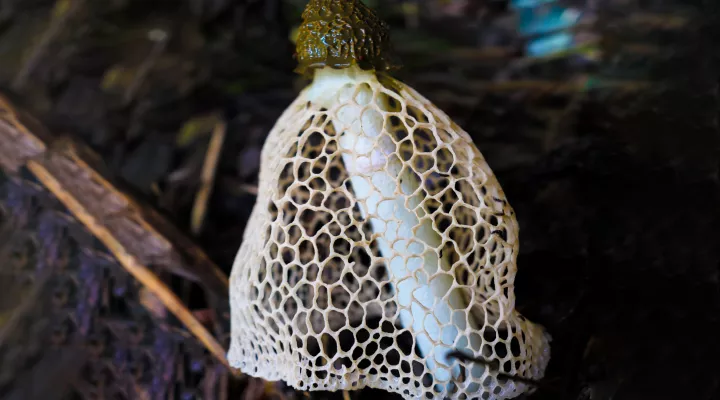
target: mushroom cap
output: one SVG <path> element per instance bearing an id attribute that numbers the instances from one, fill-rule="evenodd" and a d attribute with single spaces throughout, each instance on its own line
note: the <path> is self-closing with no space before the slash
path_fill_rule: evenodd
<path id="1" fill-rule="evenodd" d="M 429 101 L 408 86 L 389 78 L 368 74 L 354 84 L 345 86 L 326 108 L 312 101 L 310 88 L 303 91 L 278 120 L 263 149 L 258 197 L 231 274 L 232 337 L 228 358 L 231 364 L 248 374 L 270 380 L 283 380 L 299 390 L 351 390 L 370 386 L 398 393 L 406 397 L 508 399 L 533 389 L 527 381 L 508 378 L 541 379 L 549 359 L 549 335 L 515 311 L 514 283 L 519 242 L 516 217 L 493 173 L 468 134 Z M 363 178 L 389 198 L 400 198 L 420 218 L 428 222 L 441 241 L 436 247 L 415 239 L 419 225 L 408 234 L 400 232 L 401 220 L 390 220 L 382 231 L 367 222 L 376 217 L 384 200 L 367 198 L 350 182 L 339 137 L 356 123 L 364 127 L 351 156 L 358 165 L 371 165 L 380 158 L 379 172 L 400 164 L 403 170 L 394 172 L 397 181 L 379 182 L 371 167 Z M 401 284 L 388 269 L 395 259 L 408 256 L 396 248 L 403 239 L 432 266 L 412 272 L 417 282 L 445 281 L 449 288 L 448 293 L 432 293 L 432 304 L 422 303 L 427 294 L 417 289 L 411 302 L 401 300 L 393 293 Z M 420 340 L 429 341 L 435 349 L 452 350 L 478 344 L 469 356 L 485 361 L 482 369 L 475 369 L 467 361 L 437 359 L 438 353 L 421 354 L 417 349 Z M 426 317 L 419 330 L 402 325 L 402 316 L 413 315 L 414 307 L 426 307 Z M 447 370 L 457 365 L 462 374 L 445 380 L 430 364 Z M 413 193 L 403 193 L 400 177 L 415 179 L 419 189 Z M 348 122 L 341 117 L 348 106 L 360 110 L 358 119 Z M 364 128 L 365 117 L 382 122 L 374 135 Z M 382 239 L 392 243 L 390 252 L 382 252 L 378 246 Z M 464 299 L 465 305 L 450 304 L 455 293 Z M 469 319 L 479 321 L 476 329 L 469 325 Z"/>
<path id="2" fill-rule="evenodd" d="M 357 64 L 361 69 L 383 71 L 398 68 L 399 64 L 393 59 L 388 25 L 359 0 L 310 0 L 303 13 L 303 22 L 299 29 L 296 50 L 298 62 L 297 72 L 302 74 L 321 67 L 344 68 Z"/>

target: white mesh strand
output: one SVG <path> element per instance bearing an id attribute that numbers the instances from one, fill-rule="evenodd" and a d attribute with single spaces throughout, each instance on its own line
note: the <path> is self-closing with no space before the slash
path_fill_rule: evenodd
<path id="1" fill-rule="evenodd" d="M 259 192 L 231 275 L 232 339 L 228 357 L 232 365 L 248 374 L 270 380 L 283 380 L 300 390 L 331 390 L 376 387 L 401 394 L 405 397 L 506 399 L 532 389 L 531 385 L 501 375 L 540 379 L 549 360 L 549 335 L 514 311 L 514 283 L 518 245 L 518 227 L 514 213 L 493 173 L 467 133 L 415 90 L 399 82 L 365 72 L 347 82 L 328 98 L 320 101 L 312 86 L 302 92 L 278 120 L 263 149 Z M 474 364 L 444 357 L 454 349 L 487 362 Z"/>

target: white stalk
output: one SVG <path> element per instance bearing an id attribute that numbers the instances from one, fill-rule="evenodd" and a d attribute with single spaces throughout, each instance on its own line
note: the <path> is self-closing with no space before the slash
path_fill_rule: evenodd
<path id="1" fill-rule="evenodd" d="M 353 67 L 344 69 L 324 68 L 316 71 L 314 80 L 307 90 L 306 97 L 315 104 L 328 109 L 337 109 L 333 122 L 339 137 L 338 143 L 363 219 L 369 220 L 373 232 L 377 233 L 376 242 L 383 257 L 389 260 L 388 269 L 400 310 L 400 323 L 413 334 L 419 351 L 426 360 L 427 366 L 438 381 L 447 381 L 460 375 L 460 366 L 451 367 L 447 356 L 450 351 L 472 348 L 476 351 L 480 348 L 479 340 L 466 345 L 455 343 L 458 333 L 466 328 L 476 331 L 481 327 L 470 312 L 452 312 L 467 309 L 467 303 L 459 290 L 451 290 L 454 279 L 449 272 L 450 266 L 446 259 L 440 260 L 438 254 L 443 240 L 433 227 L 432 219 L 424 212 L 418 193 L 419 185 L 408 172 L 403 173 L 403 164 L 397 156 L 391 156 L 395 151 L 395 146 L 381 139 L 384 122 L 383 116 L 373 109 L 364 107 L 373 101 L 373 91 L 364 82 L 377 84 L 376 73 Z M 484 366 L 477 364 L 472 369 L 472 374 L 478 378 L 483 372 Z M 454 317 L 451 324 L 442 329 L 441 325 L 450 323 Z M 439 270 L 444 271 L 430 280 Z"/>

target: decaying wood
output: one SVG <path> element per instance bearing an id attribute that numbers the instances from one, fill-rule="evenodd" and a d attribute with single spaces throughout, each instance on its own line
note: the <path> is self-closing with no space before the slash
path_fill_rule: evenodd
<path id="1" fill-rule="evenodd" d="M 154 210 L 135 201 L 120 191 L 100 173 L 100 163 L 90 150 L 69 139 L 54 140 L 40 128 L 32 129 L 25 123 L 21 112 L 0 96 L 0 167 L 14 174 L 25 166 L 98 240 L 100 240 L 128 272 L 144 285 L 149 292 L 160 300 L 213 355 L 226 366 L 225 351 L 221 343 L 226 336 L 227 324 L 218 321 L 227 318 L 225 310 L 228 284 L 227 276 L 196 246 Z M 205 291 L 208 302 L 215 312 L 214 336 L 193 314 L 167 284 L 171 275 L 181 276 L 200 285 Z"/>
<path id="2" fill-rule="evenodd" d="M 112 253 L 95 238 L 48 189 L 38 183 L 26 167 L 18 175 L 9 175 L 0 169 L 0 292 L 0 332 L 0 388 L 0 398 L 61 400 L 74 399 L 164 399 L 197 398 L 199 388 L 206 388 L 201 398 L 223 400 L 228 398 L 228 369 L 205 349 L 146 287 L 126 270 Z M 185 289 L 194 284 L 187 280 L 175 281 L 174 290 L 184 299 Z M 59 359 L 62 354 L 72 354 L 71 361 Z"/>
<path id="3" fill-rule="evenodd" d="M 46 147 L 44 141 L 34 133 L 27 129 L 25 123 L 23 123 L 21 114 L 13 109 L 9 102 L 0 95 L 0 138 L 2 138 L 2 146 L 0 146 L 0 168 L 15 172 L 29 159 L 38 156 L 46 151 Z"/>

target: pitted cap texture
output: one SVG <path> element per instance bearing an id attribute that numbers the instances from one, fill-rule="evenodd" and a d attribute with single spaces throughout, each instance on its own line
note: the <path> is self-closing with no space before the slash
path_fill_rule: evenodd
<path id="1" fill-rule="evenodd" d="M 374 69 L 380 71 L 384 71 L 399 67 L 393 60 L 389 36 L 389 28 L 385 22 L 378 18 L 376 14 L 359 0 L 310 0 L 303 14 L 304 21 L 300 27 L 296 48 L 298 63 L 297 72 L 302 74 L 320 67 L 345 68 L 355 64 L 365 70 Z"/>

